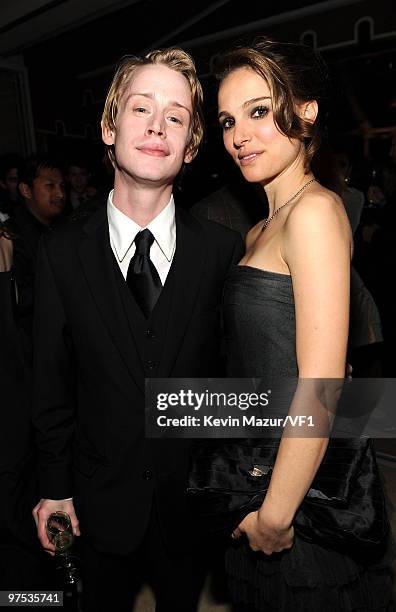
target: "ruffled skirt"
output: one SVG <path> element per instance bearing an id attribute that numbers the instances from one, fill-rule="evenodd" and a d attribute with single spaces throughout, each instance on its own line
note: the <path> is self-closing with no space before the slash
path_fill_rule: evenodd
<path id="1" fill-rule="evenodd" d="M 324 548 L 316 544 L 306 542 L 297 536 L 291 549 L 268 556 L 252 551 L 245 540 L 234 541 L 226 552 L 226 569 L 230 593 L 236 612 L 389 612 L 395 612 L 392 589 L 392 574 L 389 565 L 389 555 L 384 556 L 379 560 L 370 559 L 364 564 L 338 552 Z"/>

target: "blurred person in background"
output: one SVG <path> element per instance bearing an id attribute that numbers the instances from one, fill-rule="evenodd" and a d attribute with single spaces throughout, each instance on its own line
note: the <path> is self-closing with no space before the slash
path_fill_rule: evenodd
<path id="1" fill-rule="evenodd" d="M 16 207 L 9 225 L 15 237 L 14 242 L 14 274 L 18 288 L 18 307 L 21 318 L 21 322 L 28 336 L 30 338 L 33 313 L 33 302 L 35 271 L 38 248 L 41 236 L 53 230 L 61 221 L 65 205 L 65 184 L 60 164 L 56 160 L 44 157 L 36 157 L 28 160 L 20 171 L 18 187 L 21 201 Z"/>
<path id="2" fill-rule="evenodd" d="M 53 575 L 48 556 L 44 554 L 38 545 L 31 513 L 31 505 L 37 498 L 35 467 L 35 456 L 32 433 L 30 407 L 30 365 L 23 334 L 19 326 L 17 306 L 17 293 L 12 271 L 13 261 L 13 243 L 10 234 L 4 225 L 0 223 L 0 413 L 1 420 L 0 431 L 0 494 L 2 502 L 0 506 L 0 590 L 43 589 L 53 588 Z"/>
<path id="3" fill-rule="evenodd" d="M 87 160 L 75 157 L 70 159 L 66 169 L 65 175 L 67 186 L 67 190 L 68 200 L 73 210 L 75 210 L 81 206 L 85 205 L 90 200 L 97 195 L 98 191 L 95 186 L 91 183 L 91 173 L 90 164 Z"/>
<path id="4" fill-rule="evenodd" d="M 16 205 L 19 199 L 18 186 L 18 178 L 23 162 L 22 158 L 15 154 L 5 154 L 0 159 L 0 220 L 5 220 L 8 216 L 12 216 Z"/>

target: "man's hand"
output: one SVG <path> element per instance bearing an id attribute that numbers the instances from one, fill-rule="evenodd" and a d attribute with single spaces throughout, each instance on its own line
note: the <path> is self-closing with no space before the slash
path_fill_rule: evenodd
<path id="1" fill-rule="evenodd" d="M 66 512 L 70 517 L 74 535 L 79 537 L 80 533 L 79 524 L 74 508 L 72 500 L 59 500 L 41 499 L 39 503 L 34 507 L 32 513 L 37 527 L 38 537 L 44 549 L 54 554 L 55 547 L 48 538 L 46 527 L 47 520 L 51 513 L 58 511 Z"/>

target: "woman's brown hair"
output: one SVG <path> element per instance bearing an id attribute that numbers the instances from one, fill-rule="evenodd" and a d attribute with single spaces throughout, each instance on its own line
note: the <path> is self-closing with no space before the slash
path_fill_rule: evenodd
<path id="1" fill-rule="evenodd" d="M 312 158 L 319 149 L 324 122 L 327 112 L 329 85 L 329 77 L 325 65 L 319 55 L 311 48 L 305 45 L 276 42 L 268 38 L 260 38 L 255 40 L 251 46 L 243 46 L 234 48 L 220 56 L 217 60 L 215 66 L 215 75 L 220 82 L 236 69 L 246 67 L 252 69 L 266 81 L 271 91 L 274 121 L 280 131 L 287 136 L 301 140 L 304 144 L 305 150 L 305 164 L 307 172 Z M 297 113 L 297 104 L 316 100 L 319 108 L 318 116 L 313 123 L 306 120 Z"/>

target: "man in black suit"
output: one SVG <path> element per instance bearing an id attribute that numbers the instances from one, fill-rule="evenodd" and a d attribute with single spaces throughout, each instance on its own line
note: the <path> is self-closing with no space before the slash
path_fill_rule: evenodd
<path id="1" fill-rule="evenodd" d="M 49 157 L 35 157 L 30 159 L 20 168 L 18 189 L 20 194 L 20 202 L 15 206 L 9 226 L 15 237 L 14 242 L 14 250 L 13 273 L 16 282 L 18 295 L 18 309 L 20 324 L 25 333 L 30 346 L 31 341 L 33 314 L 35 276 L 35 270 L 39 245 L 42 236 L 55 228 L 61 221 L 65 205 L 65 187 L 63 175 L 58 161 Z"/>
<path id="2" fill-rule="evenodd" d="M 191 612 L 196 609 L 201 583 L 194 529 L 187 512 L 186 493 L 189 441 L 149 440 L 144 435 L 144 377 L 203 377 L 220 375 L 220 340 L 219 307 L 224 277 L 242 255 L 242 241 L 236 233 L 219 225 L 198 220 L 173 205 L 172 184 L 183 163 L 192 162 L 203 134 L 201 106 L 202 92 L 191 57 L 180 49 L 151 52 L 143 58 L 127 57 L 118 68 L 108 94 L 102 120 L 102 135 L 115 169 L 115 182 L 106 209 L 96 211 L 90 218 L 74 222 L 43 240 L 38 272 L 35 335 L 35 420 L 41 457 L 40 463 L 41 499 L 33 511 L 43 547 L 52 549 L 44 530 L 49 513 L 63 509 L 71 515 L 75 534 L 84 535 L 84 611 L 129 611 L 143 571 L 153 584 L 159 612 Z"/>

